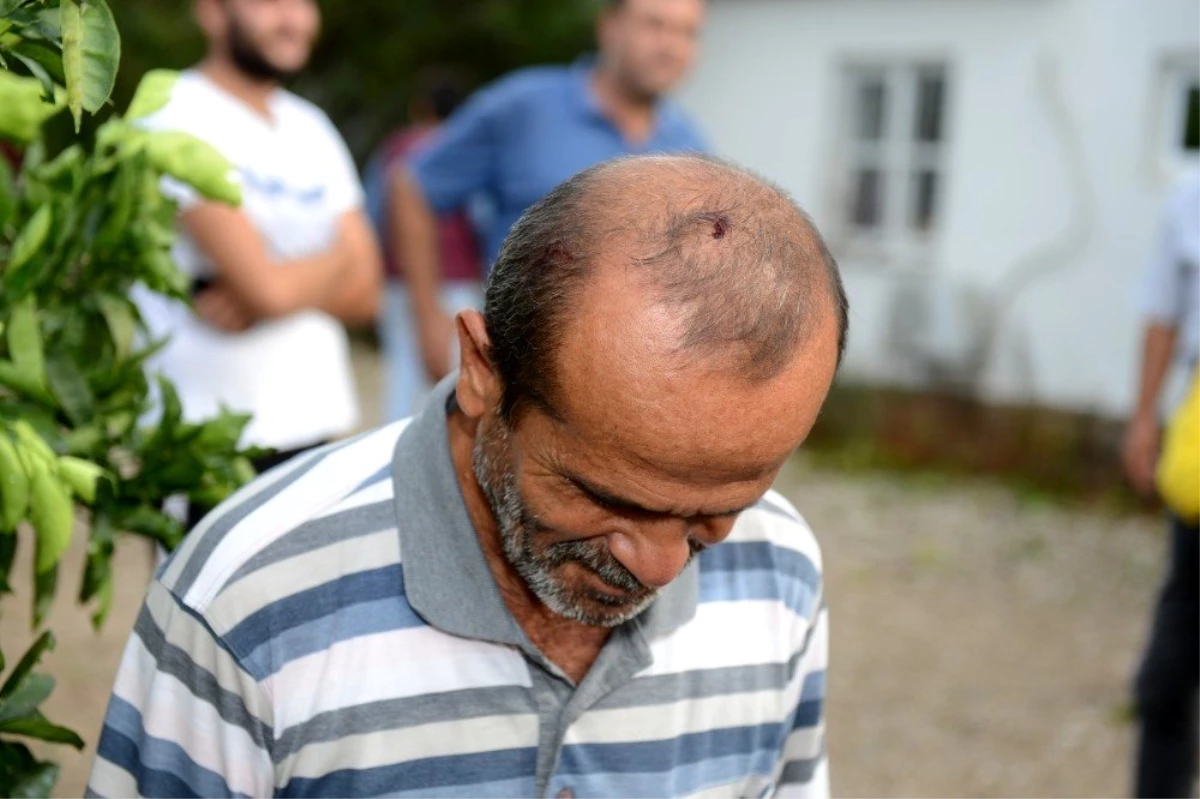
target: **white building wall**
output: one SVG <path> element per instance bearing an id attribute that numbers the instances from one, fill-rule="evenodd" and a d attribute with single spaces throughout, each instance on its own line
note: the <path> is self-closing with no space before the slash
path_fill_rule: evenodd
<path id="1" fill-rule="evenodd" d="M 1193 0 L 712 0 L 701 63 L 680 96 L 722 153 L 782 183 L 815 218 L 839 257 L 852 304 L 851 348 L 846 361 L 847 376 L 872 381 L 925 383 L 928 359 L 897 348 L 896 314 L 911 314 L 904 291 L 924 297 L 933 321 L 920 345 L 952 365 L 965 350 L 956 345 L 986 331 L 985 320 L 995 317 L 994 344 L 975 383 L 984 396 L 998 401 L 1029 402 L 1120 415 L 1131 403 L 1140 329 L 1133 292 L 1157 227 L 1159 203 L 1176 167 L 1165 158 L 1163 66 L 1172 55 L 1200 59 L 1200 5 Z M 938 232 L 926 257 L 902 264 L 849 256 L 837 233 L 844 203 L 838 192 L 843 65 L 854 59 L 936 58 L 949 64 L 946 167 Z M 963 298 L 981 297 L 980 308 Z"/>

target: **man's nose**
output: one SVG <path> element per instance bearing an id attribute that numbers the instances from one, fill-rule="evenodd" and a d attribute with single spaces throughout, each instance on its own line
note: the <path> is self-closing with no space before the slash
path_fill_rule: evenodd
<path id="1" fill-rule="evenodd" d="M 640 524 L 632 530 L 610 534 L 608 544 L 612 555 L 641 582 L 649 588 L 660 589 L 677 577 L 687 564 L 692 552 L 691 540 L 707 546 L 717 543 L 728 535 L 731 524 L 698 524 L 687 519 L 672 518 Z"/>

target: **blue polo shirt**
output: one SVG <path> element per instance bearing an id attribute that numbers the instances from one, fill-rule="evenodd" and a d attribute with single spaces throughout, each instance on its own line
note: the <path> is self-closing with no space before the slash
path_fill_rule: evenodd
<path id="1" fill-rule="evenodd" d="M 568 67 L 538 67 L 519 70 L 478 91 L 447 120 L 434 141 L 410 158 L 410 169 L 432 207 L 439 213 L 462 207 L 474 199 L 484 198 L 492 212 L 483 220 L 479 232 L 488 265 L 494 262 L 506 233 L 526 209 L 567 178 L 602 161 L 629 154 L 670 153 L 708 150 L 702 136 L 678 106 L 666 99 L 657 105 L 653 134 L 642 145 L 629 142 L 603 112 L 589 85 L 593 60 L 583 59 Z"/>

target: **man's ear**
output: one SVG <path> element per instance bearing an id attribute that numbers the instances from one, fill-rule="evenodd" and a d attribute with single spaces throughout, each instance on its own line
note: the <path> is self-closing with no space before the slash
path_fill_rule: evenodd
<path id="1" fill-rule="evenodd" d="M 460 349 L 460 371 L 456 388 L 457 401 L 461 411 L 470 418 L 480 418 L 492 412 L 498 407 L 501 397 L 501 385 L 498 375 L 494 372 L 490 359 L 490 343 L 484 318 L 478 310 L 466 309 L 458 313 L 455 320 Z"/>

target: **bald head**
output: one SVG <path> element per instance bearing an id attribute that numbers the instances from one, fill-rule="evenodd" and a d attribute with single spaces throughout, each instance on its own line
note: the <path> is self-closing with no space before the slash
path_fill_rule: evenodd
<path id="1" fill-rule="evenodd" d="M 492 362 L 505 388 L 501 411 L 506 418 L 527 401 L 553 414 L 560 391 L 558 353 L 571 324 L 598 307 L 629 302 L 629 313 L 606 320 L 628 333 L 630 352 L 648 348 L 646 356 L 661 358 L 665 369 L 702 369 L 756 381 L 771 378 L 791 363 L 817 329 L 836 327 L 838 358 L 846 339 L 846 301 L 835 263 L 808 217 L 778 188 L 745 171 L 718 160 L 699 156 L 646 156 L 610 161 L 575 175 L 529 209 L 510 232 L 489 279 L 485 315 Z"/>

